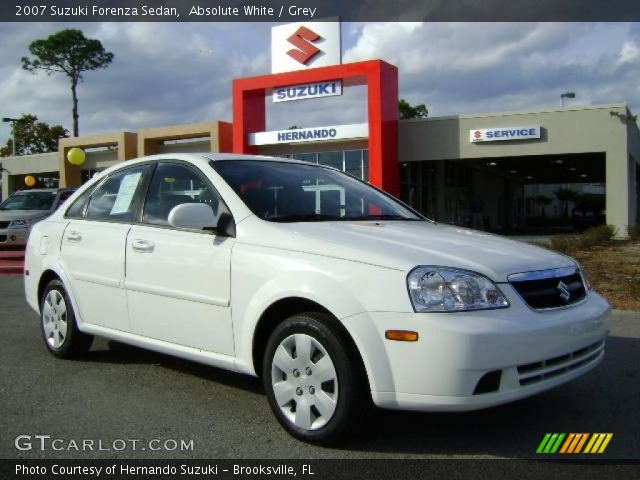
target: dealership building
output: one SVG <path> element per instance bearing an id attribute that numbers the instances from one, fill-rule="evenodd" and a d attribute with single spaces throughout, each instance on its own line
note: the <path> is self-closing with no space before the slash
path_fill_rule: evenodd
<path id="1" fill-rule="evenodd" d="M 341 63 L 340 25 L 331 21 L 277 26 L 272 31 L 272 74 L 234 80 L 231 90 L 233 103 L 232 122 L 214 121 L 61 139 L 58 152 L 2 159 L 2 197 L 25 187 L 24 178 L 32 174 L 40 185 L 78 186 L 100 170 L 135 157 L 158 153 L 195 152 L 234 152 L 286 156 L 338 168 L 397 195 L 430 218 L 443 222 L 511 233 L 527 231 L 539 225 L 540 217 L 552 217 L 567 213 L 568 205 L 552 199 L 556 190 L 571 189 L 602 200 L 607 223 L 616 226 L 620 238 L 640 219 L 640 133 L 635 118 L 625 104 L 574 106 L 526 111 L 463 115 L 409 120 L 398 120 L 398 69 L 382 60 Z M 366 86 L 367 122 L 272 131 L 266 130 L 267 103 L 300 100 L 300 110 L 312 108 L 315 97 L 337 96 L 354 85 Z M 71 165 L 65 158 L 72 147 L 84 148 L 87 160 L 80 166 Z M 552 203 L 546 207 L 539 204 L 545 195 Z"/>

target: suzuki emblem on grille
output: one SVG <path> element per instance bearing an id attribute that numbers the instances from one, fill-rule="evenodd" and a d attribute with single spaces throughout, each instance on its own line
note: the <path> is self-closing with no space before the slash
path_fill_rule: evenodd
<path id="1" fill-rule="evenodd" d="M 571 296 L 571 294 L 566 284 L 562 281 L 560 281 L 557 286 L 557 289 L 559 292 L 560 297 L 566 302 L 568 302 Z"/>

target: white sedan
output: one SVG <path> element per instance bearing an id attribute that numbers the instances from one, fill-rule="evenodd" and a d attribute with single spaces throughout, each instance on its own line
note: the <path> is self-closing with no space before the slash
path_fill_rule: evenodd
<path id="1" fill-rule="evenodd" d="M 344 436 L 371 402 L 382 408 L 433 411 L 481 409 L 526 397 L 572 380 L 597 366 L 603 359 L 610 307 L 592 288 L 580 266 L 568 256 L 468 229 L 436 224 L 384 192 L 332 168 L 284 159 L 221 154 L 166 154 L 127 161 L 109 169 L 80 188 L 58 212 L 34 226 L 26 251 L 25 289 L 28 302 L 40 315 L 45 344 L 52 354 L 65 359 L 87 352 L 95 335 L 262 378 L 272 410 L 285 429 L 300 439 L 325 444 Z"/>

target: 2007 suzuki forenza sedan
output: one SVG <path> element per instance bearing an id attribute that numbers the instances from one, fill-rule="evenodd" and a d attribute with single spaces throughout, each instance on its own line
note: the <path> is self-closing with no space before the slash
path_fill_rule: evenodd
<path id="1" fill-rule="evenodd" d="M 571 258 L 529 245 L 462 228 L 436 224 L 380 190 L 332 168 L 276 158 L 215 154 L 177 154 L 148 157 L 114 166 L 78 190 L 62 209 L 34 226 L 27 246 L 25 280 L 27 303 L 40 314 L 45 345 L 56 357 L 69 358 L 87 351 L 95 335 L 262 378 L 271 407 L 280 423 L 294 436 L 312 442 L 329 442 L 343 436 L 369 401 L 382 408 L 433 411 L 479 409 L 526 397 L 576 378 L 599 364 L 603 358 L 610 306 L 592 288 L 580 266 Z"/>

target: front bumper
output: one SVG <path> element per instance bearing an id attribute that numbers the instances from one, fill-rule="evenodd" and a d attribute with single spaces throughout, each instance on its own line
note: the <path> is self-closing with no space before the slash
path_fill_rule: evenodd
<path id="1" fill-rule="evenodd" d="M 342 319 L 362 354 L 369 378 L 374 402 L 381 408 L 433 411 L 457 411 L 481 409 L 526 397 L 559 385 L 586 373 L 602 361 L 611 307 L 596 292 L 590 292 L 581 303 L 567 307 L 544 311 L 533 311 L 524 304 L 510 285 L 499 285 L 512 306 L 505 309 L 450 313 L 414 313 L 368 312 Z M 385 340 L 385 330 L 416 330 L 420 336 L 418 342 L 402 342 Z"/>
<path id="2" fill-rule="evenodd" d="M 25 246 L 28 238 L 30 229 L 28 228 L 6 228 L 4 229 L 0 229 L 0 246 Z"/>

